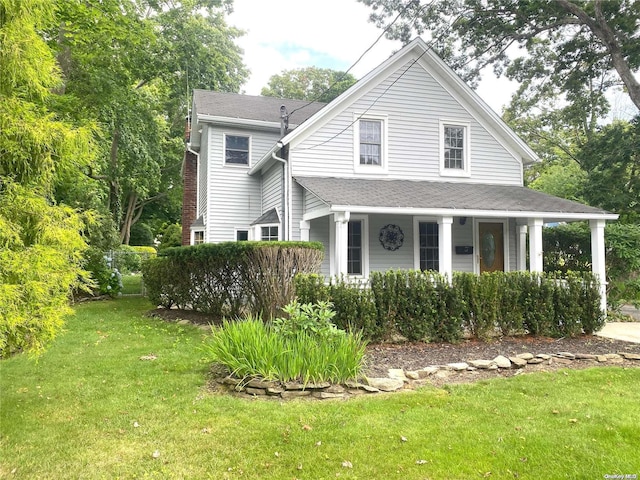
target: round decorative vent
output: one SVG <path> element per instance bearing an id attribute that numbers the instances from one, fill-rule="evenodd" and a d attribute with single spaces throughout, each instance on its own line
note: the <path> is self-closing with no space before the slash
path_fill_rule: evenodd
<path id="1" fill-rule="evenodd" d="M 398 250 L 403 244 L 404 239 L 404 235 L 400 227 L 396 225 L 392 224 L 388 224 L 381 228 L 379 236 L 379 240 L 381 244 L 386 250 L 393 251 Z"/>

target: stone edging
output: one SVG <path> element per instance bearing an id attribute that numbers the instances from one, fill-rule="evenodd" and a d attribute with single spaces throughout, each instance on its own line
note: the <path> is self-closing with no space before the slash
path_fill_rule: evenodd
<path id="1" fill-rule="evenodd" d="M 620 364 L 625 360 L 640 361 L 640 353 L 614 353 L 602 355 L 582 354 L 573 354 L 569 352 L 559 352 L 554 354 L 542 354 L 523 353 L 508 357 L 500 355 L 491 360 L 480 359 L 443 365 L 433 365 L 417 370 L 390 369 L 388 377 L 380 378 L 364 378 L 359 382 L 351 381 L 338 385 L 333 385 L 327 382 L 316 384 L 304 384 L 297 382 L 288 382 L 284 383 L 259 379 L 252 379 L 246 382 L 232 377 L 218 378 L 217 383 L 227 390 L 240 396 L 280 399 L 304 398 L 325 399 L 347 398 L 356 395 L 383 392 L 391 392 L 414 387 L 427 381 L 430 376 L 445 377 L 452 372 L 460 373 L 482 370 L 496 370 L 518 369 L 516 375 L 521 373 L 527 366 L 544 364 L 549 365 L 556 363 L 568 366 L 575 361 L 590 361 L 599 363 Z"/>

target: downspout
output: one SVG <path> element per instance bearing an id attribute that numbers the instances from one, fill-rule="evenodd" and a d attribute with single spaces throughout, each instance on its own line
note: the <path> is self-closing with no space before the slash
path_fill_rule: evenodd
<path id="1" fill-rule="evenodd" d="M 272 158 L 277 161 L 283 163 L 284 175 L 283 189 L 285 212 L 283 212 L 285 221 L 285 225 L 284 232 L 286 232 L 286 237 L 282 240 L 291 240 L 291 218 L 290 214 L 291 210 L 291 196 L 289 191 L 289 187 L 291 180 L 289 166 L 289 162 L 284 158 L 277 156 L 275 152 L 272 152 Z M 277 143 L 279 147 L 282 148 L 281 144 Z"/>

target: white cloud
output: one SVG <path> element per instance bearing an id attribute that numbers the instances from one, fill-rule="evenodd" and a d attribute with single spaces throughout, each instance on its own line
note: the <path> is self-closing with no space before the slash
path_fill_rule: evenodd
<path id="1" fill-rule="evenodd" d="M 251 71 L 251 76 L 242 89 L 244 93 L 258 95 L 271 76 L 287 70 L 311 66 L 344 70 L 350 67 L 381 34 L 382 30 L 369 22 L 370 8 L 354 0 L 234 0 L 234 11 L 228 18 L 228 23 L 247 32 L 237 42 L 244 51 L 244 62 Z M 503 105 L 507 103 L 516 86 L 506 80 L 497 81 L 491 72 L 487 72 L 477 92 L 487 103 L 499 113 Z M 359 79 L 378 65 L 401 47 L 401 43 L 382 38 L 351 72 Z"/>

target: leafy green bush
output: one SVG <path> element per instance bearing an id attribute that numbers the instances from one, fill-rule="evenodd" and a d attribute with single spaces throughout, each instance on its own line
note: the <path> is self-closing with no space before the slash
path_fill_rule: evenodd
<path id="1" fill-rule="evenodd" d="M 99 249 L 91 247 L 85 253 L 85 264 L 84 268 L 89 272 L 94 282 L 95 293 L 102 295 L 108 295 L 114 298 L 121 293 L 123 287 L 122 282 L 121 275 L 118 269 L 112 267 L 109 257 Z"/>
<path id="2" fill-rule="evenodd" d="M 223 365 L 236 377 L 246 379 L 257 377 L 284 382 L 291 381 L 299 381 L 305 384 L 324 382 L 338 383 L 357 378 L 362 370 L 366 344 L 359 333 L 349 333 L 338 330 L 330 324 L 331 311 L 326 304 L 317 306 L 293 304 L 286 308 L 292 313 L 289 319 L 266 324 L 258 317 L 248 316 L 241 320 L 233 321 L 224 321 L 222 327 L 214 329 L 212 337 L 204 348 L 212 361 Z"/>
<path id="3" fill-rule="evenodd" d="M 170 224 L 163 230 L 160 236 L 160 243 L 158 247 L 158 251 L 162 251 L 168 248 L 175 247 L 180 247 L 182 244 L 182 227 L 178 224 Z"/>

